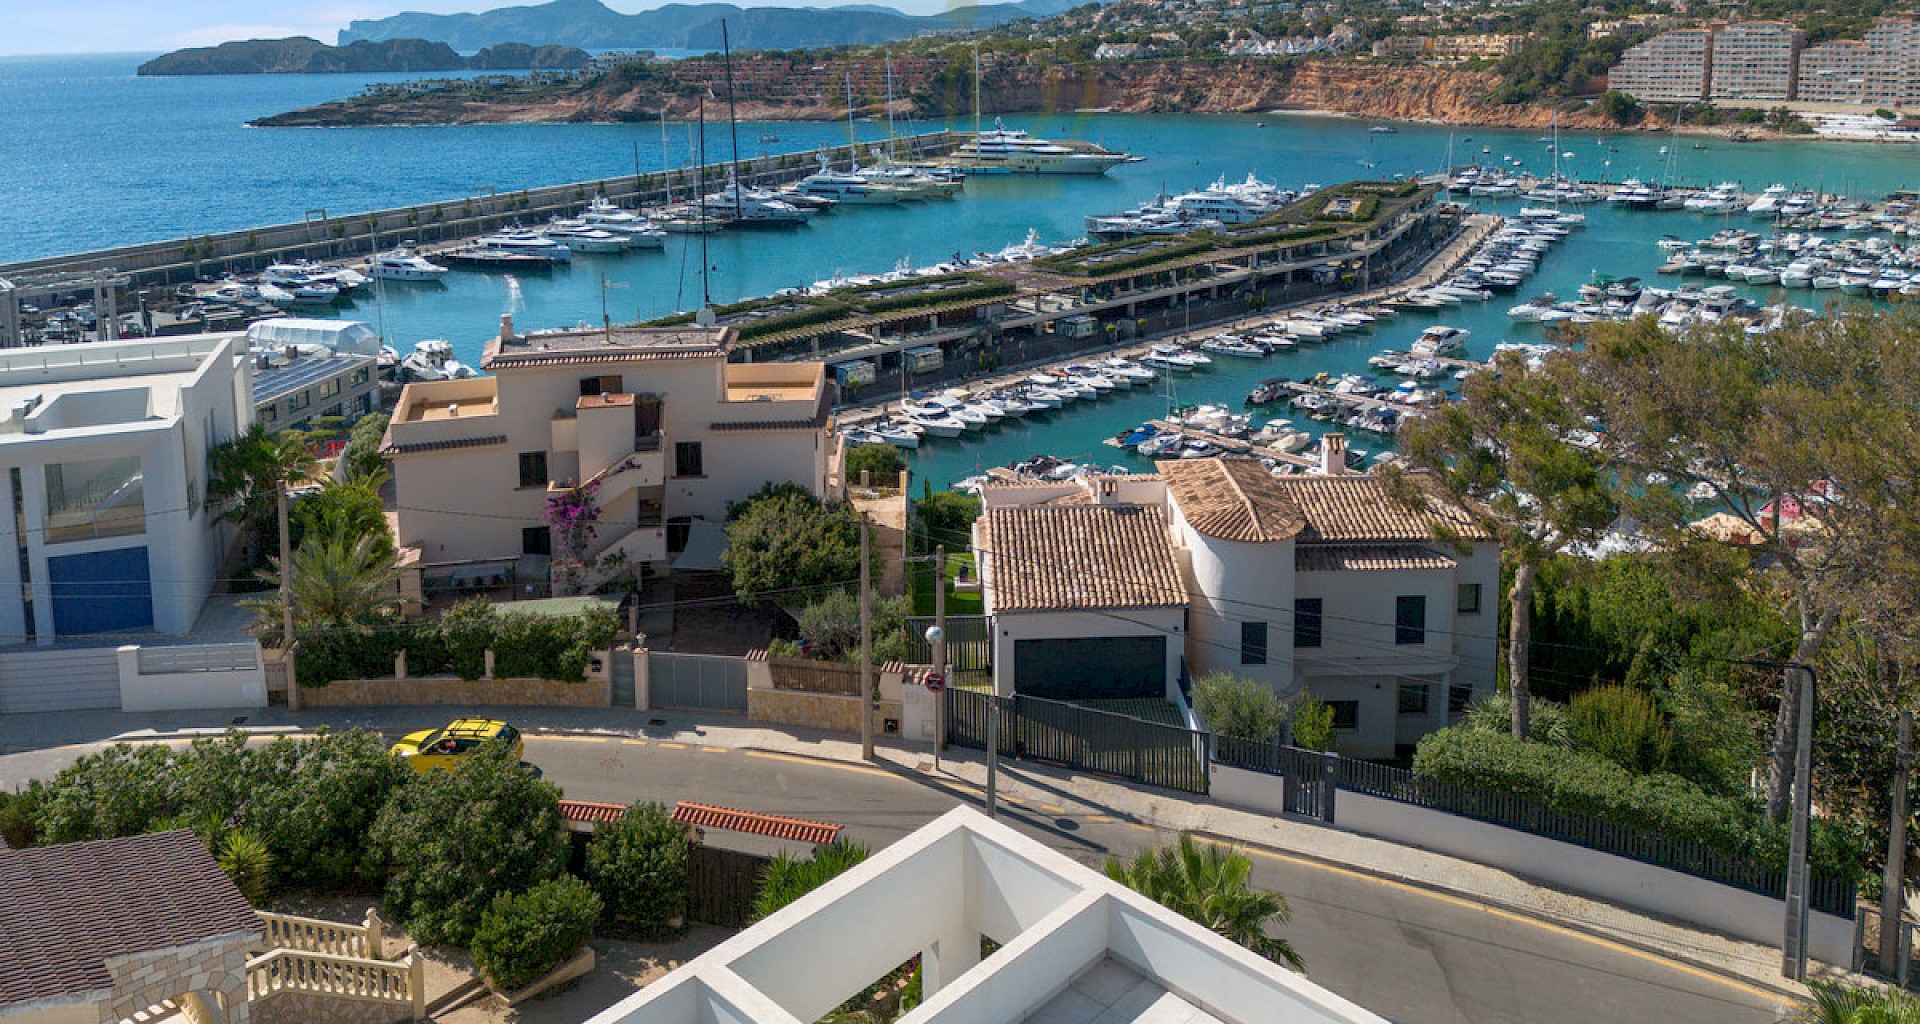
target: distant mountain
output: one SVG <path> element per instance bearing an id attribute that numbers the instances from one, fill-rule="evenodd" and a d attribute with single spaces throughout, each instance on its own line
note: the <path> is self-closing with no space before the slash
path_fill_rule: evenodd
<path id="1" fill-rule="evenodd" d="M 485 48 L 471 58 L 463 57 L 446 43 L 415 38 L 399 38 L 376 41 L 360 40 L 334 48 L 306 36 L 274 40 L 251 40 L 175 51 L 141 64 L 136 73 L 142 76 L 314 73 L 367 73 L 477 70 L 564 69 L 585 67 L 589 55 L 571 47 L 507 43 Z"/>
<path id="2" fill-rule="evenodd" d="M 612 10 L 598 0 L 554 0 L 540 5 L 502 8 L 479 13 L 445 15 L 410 12 L 379 19 L 354 21 L 338 34 L 341 44 L 408 38 L 432 39 L 464 52 L 510 40 L 598 49 L 719 49 L 721 20 L 725 18 L 730 42 L 737 49 L 780 49 L 884 42 L 941 30 L 989 27 L 1022 18 L 1042 17 L 1074 5 L 1064 0 L 1033 0 L 958 8 L 933 16 L 910 16 L 893 9 L 866 4 L 835 8 L 739 7 L 725 3 L 673 4 L 629 15 Z"/>

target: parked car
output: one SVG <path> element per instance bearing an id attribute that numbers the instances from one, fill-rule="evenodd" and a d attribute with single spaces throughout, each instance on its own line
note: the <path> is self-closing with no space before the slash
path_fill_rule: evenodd
<path id="1" fill-rule="evenodd" d="M 416 771 L 425 772 L 452 768 L 485 743 L 499 742 L 508 744 L 516 760 L 524 756 L 524 743 L 518 730 L 503 721 L 474 718 L 456 720 L 439 729 L 424 730 L 408 734 L 390 748 L 393 753 L 406 759 Z"/>

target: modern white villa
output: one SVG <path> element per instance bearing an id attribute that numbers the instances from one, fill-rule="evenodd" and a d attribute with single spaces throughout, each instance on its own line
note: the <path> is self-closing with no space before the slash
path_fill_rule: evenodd
<path id="1" fill-rule="evenodd" d="M 591 1018 L 589 1024 L 797 1024 L 816 1020 L 917 955 L 921 958 L 923 1001 L 899 1019 L 903 1024 L 1385 1024 L 1384 1019 L 1258 956 L 1090 869 L 968 808 L 956 808 L 783 909 Z M 982 957 L 985 939 L 999 947 Z"/>
<path id="2" fill-rule="evenodd" d="M 1340 750 L 1353 756 L 1388 756 L 1448 722 L 1495 685 L 1499 549 L 1459 511 L 1438 503 L 1417 512 L 1394 500 L 1380 476 L 1347 472 L 1337 434 L 1317 473 L 1276 477 L 1255 459 L 1227 458 L 1163 461 L 1157 474 L 987 487 L 972 538 L 994 641 L 995 691 L 1060 699 L 1178 697 L 1182 667 L 1191 678 L 1218 669 L 1264 682 L 1284 699 L 1305 691 L 1332 705 Z M 1436 526 L 1449 530 L 1458 543 L 1436 540 Z"/>
<path id="3" fill-rule="evenodd" d="M 729 363 L 734 331 L 723 327 L 573 329 L 517 334 L 504 316 L 500 335 L 487 343 L 480 366 L 492 376 L 406 385 L 394 412 L 382 451 L 393 461 L 398 539 L 405 563 L 456 574 L 501 565 L 541 574 L 556 555 L 587 565 L 621 564 L 656 572 L 672 567 L 716 569 L 726 508 L 769 483 L 792 482 L 826 495 L 840 440 L 828 425 L 833 392 L 822 363 Z M 578 551 L 558 551 L 544 515 L 548 500 L 587 487 L 598 518 L 593 537 Z"/>
<path id="4" fill-rule="evenodd" d="M 208 449 L 248 428 L 254 412 L 246 335 L 234 333 L 9 350 L 0 354 L 0 490 L 12 513 L 0 518 L 0 541 L 11 554 L 0 560 L 0 644 L 51 642 L 83 634 L 188 633 L 213 585 L 232 533 L 205 504 Z"/>

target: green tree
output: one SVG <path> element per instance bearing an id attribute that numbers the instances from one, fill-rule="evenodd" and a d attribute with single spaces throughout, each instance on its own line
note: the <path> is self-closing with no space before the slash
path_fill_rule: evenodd
<path id="1" fill-rule="evenodd" d="M 384 866 L 365 839 L 381 809 L 396 791 L 414 782 L 418 774 L 389 752 L 381 737 L 361 729 L 325 732 L 308 740 L 279 737 L 248 752 L 259 767 L 254 776 L 263 780 L 253 788 L 241 822 L 266 842 L 283 877 L 322 891 L 383 882 Z"/>
<path id="2" fill-rule="evenodd" d="M 1631 771 L 1642 774 L 1669 770 L 1675 744 L 1675 735 L 1655 701 L 1643 691 L 1617 684 L 1590 689 L 1574 697 L 1568 709 L 1567 728 L 1570 740 L 1576 748 L 1605 758 Z"/>
<path id="3" fill-rule="evenodd" d="M 472 937 L 471 948 L 474 963 L 500 991 L 512 992 L 534 983 L 579 951 L 592 937 L 594 924 L 602 911 L 602 901 L 586 883 L 567 875 L 537 883 L 523 892 L 499 892 L 488 905 Z"/>
<path id="4" fill-rule="evenodd" d="M 386 517 L 381 491 L 389 478 L 382 468 L 370 473 L 351 477 L 343 482 L 329 480 L 320 490 L 300 498 L 290 509 L 289 518 L 293 546 L 299 548 L 310 535 L 365 535 L 376 539 L 378 549 L 390 560 L 397 551 Z"/>
<path id="5" fill-rule="evenodd" d="M 1270 687 L 1255 681 L 1237 677 L 1226 671 L 1213 671 L 1196 678 L 1192 685 L 1193 705 L 1215 734 L 1260 742 L 1272 741 L 1287 717 L 1285 709 Z"/>
<path id="6" fill-rule="evenodd" d="M 921 499 L 913 503 L 911 531 L 916 553 L 929 554 L 936 545 L 945 544 L 951 550 L 970 545 L 970 529 L 982 510 L 979 497 L 950 491 L 933 492 L 929 490 Z"/>
<path id="7" fill-rule="evenodd" d="M 290 486 L 311 477 L 316 464 L 312 453 L 299 438 L 269 433 L 264 425 L 256 421 L 247 431 L 208 450 L 207 502 L 219 510 L 220 519 L 239 525 L 248 541 L 256 565 L 270 545 L 266 542 L 273 529 L 278 487 Z"/>
<path id="8" fill-rule="evenodd" d="M 1630 510 L 1662 547 L 1676 551 L 1718 543 L 1691 525 L 1701 512 L 1684 494 L 1697 488 L 1712 494 L 1711 506 L 1732 517 L 1750 539 L 1750 550 L 1772 566 L 1763 581 L 1780 588 L 1798 634 L 1787 660 L 1809 664 L 1818 660 L 1837 622 L 1871 618 L 1875 604 L 1903 608 L 1920 589 L 1920 560 L 1911 539 L 1920 535 L 1920 497 L 1911 486 L 1920 455 L 1920 347 L 1920 313 L 1904 308 L 1884 312 L 1854 311 L 1848 316 L 1797 317 L 1762 335 L 1750 335 L 1735 324 L 1668 333 L 1646 316 L 1624 324 L 1595 325 L 1568 363 L 1579 372 L 1579 387 L 1568 389 L 1577 411 L 1608 425 L 1595 444 L 1615 461 L 1668 482 L 1635 495 Z M 1791 782 L 1800 672 L 1785 672 L 1768 766 L 1768 815 L 1784 819 Z M 1785 506 L 1818 519 L 1815 528 L 1778 513 Z"/>
<path id="9" fill-rule="evenodd" d="M 385 896 L 408 935 L 424 944 L 464 944 L 471 940 L 487 907 L 501 894 L 518 892 L 561 875 L 567 861 L 566 843 L 560 830 L 557 787 L 540 779 L 534 769 L 516 761 L 506 744 L 484 744 L 455 768 L 430 773 L 396 791 L 374 822 L 369 837 L 380 857 L 391 867 Z"/>
<path id="10" fill-rule="evenodd" d="M 1460 544 L 1477 535 L 1494 538 L 1514 573 L 1509 592 L 1508 676 L 1515 737 L 1528 736 L 1530 645 L 1535 575 L 1545 559 L 1574 545 L 1597 539 L 1617 518 L 1619 506 L 1603 454 L 1570 440 L 1587 427 L 1562 396 L 1563 386 L 1555 374 L 1531 372 L 1517 352 L 1498 354 L 1490 371 L 1471 375 L 1462 387 L 1465 401 L 1450 405 L 1433 415 L 1408 420 L 1398 442 L 1407 460 L 1422 472 L 1406 473 L 1395 464 L 1384 471 L 1392 494 L 1407 507 L 1434 513 L 1436 538 Z"/>
<path id="11" fill-rule="evenodd" d="M 764 919 L 827 882 L 864 861 L 871 853 L 864 845 L 843 840 L 837 840 L 832 844 L 816 847 L 806 859 L 793 857 L 783 852 L 771 859 L 762 873 L 754 911 L 755 920 Z"/>
<path id="12" fill-rule="evenodd" d="M 393 621 L 403 604 L 398 591 L 399 573 L 389 551 L 381 548 L 392 543 L 386 536 L 343 530 L 308 536 L 292 556 L 295 629 L 301 632 L 365 634 Z M 284 599 L 279 587 L 281 579 L 277 557 L 258 575 L 273 588 L 269 593 L 241 602 L 255 617 L 255 629 L 262 637 L 277 638 L 282 630 Z"/>
<path id="13" fill-rule="evenodd" d="M 832 590 L 803 607 L 798 618 L 799 635 L 808 642 L 808 653 L 816 659 L 852 663 L 859 661 L 860 620 L 857 596 L 845 590 Z M 876 665 L 904 657 L 906 653 L 906 621 L 911 613 L 911 600 L 903 595 L 890 598 L 874 598 L 870 609 L 873 641 L 873 660 Z"/>
<path id="14" fill-rule="evenodd" d="M 1333 710 L 1330 705 L 1304 693 L 1296 701 L 1292 709 L 1291 734 L 1293 745 L 1309 750 L 1330 751 L 1334 746 Z"/>
<path id="15" fill-rule="evenodd" d="M 864 472 L 872 486 L 893 486 L 905 465 L 905 461 L 897 448 L 890 444 L 864 444 L 852 446 L 847 452 L 844 476 L 849 485 L 859 485 Z"/>
<path id="16" fill-rule="evenodd" d="M 1104 868 L 1108 876 L 1171 910 L 1268 959 L 1304 971 L 1304 961 L 1287 940 L 1270 934 L 1269 928 L 1284 925 L 1291 915 L 1284 895 L 1252 889 L 1250 859 L 1237 851 L 1196 841 L 1191 833 L 1181 832 L 1176 845 L 1142 850 L 1128 863 L 1110 855 Z"/>
<path id="17" fill-rule="evenodd" d="M 376 412 L 361 417 L 354 425 L 349 436 L 349 442 L 339 457 L 346 464 L 349 477 L 367 476 L 386 469 L 386 459 L 380 453 L 381 443 L 390 421 L 390 413 Z"/>
<path id="18" fill-rule="evenodd" d="M 1637 124 L 1644 119 L 1646 112 L 1637 99 L 1628 94 L 1615 90 L 1607 90 L 1595 102 L 1596 108 L 1616 125 L 1629 126 Z"/>
<path id="19" fill-rule="evenodd" d="M 723 555 L 723 564 L 731 575 L 735 591 L 745 604 L 757 604 L 769 595 L 830 586 L 842 586 L 859 578 L 860 518 L 848 503 L 824 504 L 803 488 L 769 488 L 742 504 L 726 527 L 728 546 Z"/>
<path id="20" fill-rule="evenodd" d="M 586 875 L 603 903 L 607 916 L 645 939 L 671 934 L 684 923 L 688 892 L 687 864 L 689 841 L 687 827 L 673 821 L 667 809 L 658 803 L 635 803 L 617 820 L 597 827 L 586 849 Z"/>

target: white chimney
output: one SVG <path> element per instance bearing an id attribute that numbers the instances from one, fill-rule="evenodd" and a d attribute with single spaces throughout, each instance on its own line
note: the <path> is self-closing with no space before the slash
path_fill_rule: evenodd
<path id="1" fill-rule="evenodd" d="M 1347 446 L 1344 434 L 1336 432 L 1324 435 L 1322 442 L 1320 472 L 1326 476 L 1343 475 L 1349 472 L 1346 460 Z"/>
<path id="2" fill-rule="evenodd" d="M 500 341 L 509 342 L 513 340 L 515 336 L 513 319 L 510 313 L 503 313 L 500 318 Z"/>
<path id="3" fill-rule="evenodd" d="M 1082 478 L 1081 485 L 1087 492 L 1095 505 L 1104 506 L 1118 505 L 1117 482 L 1107 477 L 1090 476 Z"/>

